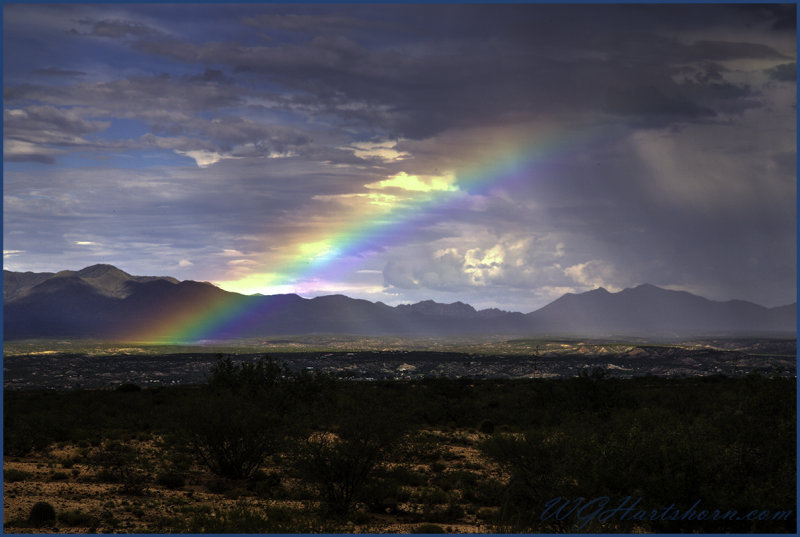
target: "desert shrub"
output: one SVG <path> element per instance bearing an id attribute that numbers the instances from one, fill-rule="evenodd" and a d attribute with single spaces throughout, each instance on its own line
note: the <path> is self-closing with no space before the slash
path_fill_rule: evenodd
<path id="1" fill-rule="evenodd" d="M 494 479 L 479 480 L 473 485 L 466 487 L 462 490 L 462 498 L 466 501 L 475 504 L 485 506 L 497 506 L 501 504 L 506 488 L 502 482 Z"/>
<path id="2" fill-rule="evenodd" d="M 298 450 L 294 460 L 294 468 L 300 478 L 316 487 L 326 510 L 338 514 L 345 514 L 356 502 L 365 498 L 365 487 L 373 478 L 377 469 L 383 466 L 393 451 L 401 445 L 408 425 L 400 416 L 395 414 L 368 388 L 358 393 L 339 394 L 333 414 L 339 423 L 329 425 L 328 430 L 311 434 Z"/>
<path id="3" fill-rule="evenodd" d="M 295 378 L 288 370 L 267 358 L 263 358 L 254 363 L 243 362 L 237 365 L 227 358 L 220 359 L 211 370 L 208 383 L 201 398 L 192 404 L 185 414 L 185 438 L 190 448 L 200 461 L 217 475 L 233 479 L 247 478 L 271 455 L 277 452 L 294 430 L 293 403 L 298 403 Z"/>
<path id="4" fill-rule="evenodd" d="M 418 502 L 427 506 L 444 504 L 448 502 L 450 498 L 447 492 L 438 488 L 429 488 L 427 487 L 417 492 L 417 500 Z"/>
<path id="5" fill-rule="evenodd" d="M 564 417 L 561 423 L 531 431 L 522 436 L 497 434 L 480 444 L 484 453 L 505 468 L 511 478 L 502 493 L 497 528 L 504 532 L 531 531 L 570 531 L 577 519 L 540 521 L 533 514 L 552 498 L 642 497 L 644 510 L 673 504 L 678 509 L 687 509 L 696 501 L 744 513 L 759 505 L 774 505 L 776 511 L 795 504 L 796 419 L 792 381 L 749 378 L 712 384 L 693 380 L 674 385 L 663 385 L 663 381 L 648 380 L 627 385 L 640 402 L 639 407 L 629 407 L 627 397 L 605 398 L 609 380 L 586 374 L 566 386 L 575 388 L 573 406 L 585 408 L 587 396 L 606 400 L 592 412 L 583 410 Z M 702 520 L 658 520 L 637 522 L 639 526 L 653 532 L 774 532 L 792 529 L 796 519 L 782 521 Z M 581 531 L 630 531 L 635 523 L 611 518 L 607 521 L 594 520 Z M 613 414 L 606 415 L 607 405 L 622 405 Z"/>
<path id="6" fill-rule="evenodd" d="M 476 516 L 480 519 L 488 521 L 492 521 L 496 520 L 498 512 L 497 508 L 483 507 L 477 510 Z"/>
<path id="7" fill-rule="evenodd" d="M 80 510 L 76 510 L 72 509 L 58 514 L 58 519 L 59 523 L 72 527 L 83 526 L 90 527 L 97 524 L 97 518 Z"/>
<path id="8" fill-rule="evenodd" d="M 163 479 L 170 481 L 173 483 L 177 480 L 175 476 L 183 478 L 185 482 L 185 477 L 192 467 L 194 460 L 193 454 L 187 448 L 183 443 L 185 439 L 182 434 L 173 431 L 172 434 L 167 434 L 158 445 L 156 452 L 158 463 L 158 471 L 156 475 L 156 481 L 162 486 L 169 488 L 167 481 L 159 482 Z M 182 487 L 185 483 L 175 486 L 177 488 Z"/>
<path id="9" fill-rule="evenodd" d="M 261 497 L 273 497 L 281 492 L 281 477 L 278 473 L 272 472 L 268 473 L 260 469 L 253 472 L 247 486 L 248 490 Z"/>
<path id="10" fill-rule="evenodd" d="M 285 491 L 281 484 L 269 481 L 260 481 L 258 482 L 253 482 L 249 483 L 247 489 L 256 496 L 264 498 L 280 498 L 285 496 Z"/>
<path id="11" fill-rule="evenodd" d="M 277 474 L 273 473 L 275 472 L 268 473 L 262 469 L 256 469 L 252 474 L 249 479 L 254 482 L 261 482 L 275 479 L 276 477 L 279 482 L 280 478 Z"/>
<path id="12" fill-rule="evenodd" d="M 465 513 L 462 507 L 454 502 L 450 502 L 444 507 L 437 507 L 425 506 L 422 513 L 423 519 L 430 522 L 449 523 L 457 522 L 463 518 Z"/>
<path id="13" fill-rule="evenodd" d="M 417 534 L 442 534 L 446 533 L 444 529 L 440 526 L 435 524 L 428 523 L 424 523 L 412 529 L 410 533 Z"/>
<path id="14" fill-rule="evenodd" d="M 48 428 L 47 420 L 39 418 L 41 416 L 32 416 L 26 421 L 19 422 L 6 415 L 5 418 L 3 445 L 5 455 L 18 457 L 25 456 L 34 451 L 39 451 L 48 447 L 53 440 L 52 436 Z"/>
<path id="15" fill-rule="evenodd" d="M 263 407 L 254 400 L 243 400 L 238 395 L 227 393 L 217 395 L 205 401 L 202 409 L 190 425 L 190 445 L 202 464 L 215 474 L 233 479 L 248 477 L 258 467 L 277 449 L 283 437 L 283 428 L 279 417 L 263 411 Z"/>
<path id="16" fill-rule="evenodd" d="M 15 469 L 8 469 L 3 471 L 4 481 L 8 483 L 23 481 L 30 479 L 33 475 L 31 473 Z"/>
<path id="17" fill-rule="evenodd" d="M 460 489 L 464 490 L 474 487 L 478 480 L 479 476 L 471 472 L 462 470 L 456 470 L 437 475 L 434 482 L 438 486 L 442 489 L 447 491 L 455 489 Z"/>
<path id="18" fill-rule="evenodd" d="M 385 476 L 394 480 L 401 486 L 418 487 L 427 484 L 428 480 L 427 476 L 423 473 L 400 466 L 396 466 L 384 472 Z"/>
<path id="19" fill-rule="evenodd" d="M 404 445 L 398 447 L 396 454 L 397 459 L 402 462 L 419 463 L 428 463 L 436 461 L 441 458 L 443 454 L 443 450 L 438 438 L 428 432 L 422 431 L 416 431 L 409 434 Z"/>
<path id="20" fill-rule="evenodd" d="M 490 420 L 483 420 L 479 426 L 479 432 L 486 434 L 493 434 L 495 427 L 494 423 Z"/>
<path id="21" fill-rule="evenodd" d="M 204 484 L 210 493 L 217 494 L 223 494 L 233 488 L 233 484 L 228 480 L 224 478 L 217 478 L 209 480 Z"/>
<path id="22" fill-rule="evenodd" d="M 169 489 L 179 489 L 185 485 L 185 478 L 183 474 L 171 471 L 160 471 L 156 477 L 156 483 L 159 485 Z"/>
<path id="23" fill-rule="evenodd" d="M 315 529 L 308 521 L 296 520 L 294 514 L 291 510 L 277 507 L 253 508 L 245 503 L 239 502 L 229 509 L 218 509 L 211 513 L 202 512 L 195 514 L 189 523 L 189 531 L 195 533 L 310 533 Z"/>
<path id="24" fill-rule="evenodd" d="M 120 524 L 120 519 L 116 518 L 112 511 L 108 510 L 104 510 L 101 514 L 101 519 L 102 523 L 106 525 L 110 529 L 116 529 Z"/>
<path id="25" fill-rule="evenodd" d="M 144 486 L 149 480 L 149 476 L 141 467 L 147 464 L 137 449 L 131 446 L 115 442 L 109 442 L 100 450 L 89 458 L 88 463 L 99 468 L 97 475 L 98 481 L 110 483 L 118 483 L 122 485 L 122 492 L 129 494 L 141 494 L 144 490 Z"/>
<path id="26" fill-rule="evenodd" d="M 49 478 L 53 481 L 61 481 L 66 480 L 70 477 L 69 476 L 66 472 L 62 472 L 58 471 L 60 472 L 53 472 Z"/>
<path id="27" fill-rule="evenodd" d="M 402 494 L 400 482 L 386 471 L 378 472 L 365 484 L 362 495 L 369 510 L 374 513 L 394 513 L 398 511 L 399 507 L 399 500 Z"/>
<path id="28" fill-rule="evenodd" d="M 49 523 L 54 523 L 56 519 L 56 513 L 54 508 L 49 502 L 38 502 L 33 505 L 29 514 L 28 521 L 32 526 L 39 527 L 43 526 Z"/>
<path id="29" fill-rule="evenodd" d="M 486 455 L 500 463 L 511 476 L 503 494 L 501 514 L 505 530 L 516 531 L 534 528 L 538 529 L 541 523 L 535 515 L 546 501 L 556 496 L 573 497 L 570 482 L 571 473 L 562 472 L 561 464 L 568 464 L 564 460 L 565 446 L 562 436 L 554 435 L 549 437 L 541 432 L 529 432 L 523 437 L 508 435 L 495 435 L 481 444 L 481 449 Z M 562 531 L 562 527 L 552 528 L 547 529 Z"/>

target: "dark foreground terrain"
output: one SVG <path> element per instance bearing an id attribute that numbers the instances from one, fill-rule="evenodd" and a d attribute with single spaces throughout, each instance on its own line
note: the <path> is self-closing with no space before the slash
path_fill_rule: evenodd
<path id="1" fill-rule="evenodd" d="M 609 368 L 584 369 L 577 377 L 558 379 L 427 379 L 357 382 L 311 373 L 295 373 L 266 360 L 216 360 L 204 385 L 153 388 L 124 383 L 113 390 L 5 390 L 4 528 L 6 532 L 421 532 L 794 532 L 796 521 L 796 406 L 794 378 L 750 373 L 735 377 L 716 375 L 687 378 L 609 378 Z"/>

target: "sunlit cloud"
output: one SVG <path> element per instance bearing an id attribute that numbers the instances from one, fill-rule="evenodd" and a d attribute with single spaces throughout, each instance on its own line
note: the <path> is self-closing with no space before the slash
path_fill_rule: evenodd
<path id="1" fill-rule="evenodd" d="M 607 263 L 596 260 L 593 260 L 573 265 L 563 269 L 564 273 L 574 281 L 585 288 L 597 288 L 602 287 L 611 292 L 616 292 L 622 289 L 612 284 L 615 273 L 614 267 Z"/>
<path id="2" fill-rule="evenodd" d="M 332 244 L 330 240 L 322 240 L 298 244 L 297 247 L 298 254 L 309 261 L 326 258 L 336 254 L 337 249 Z"/>
<path id="3" fill-rule="evenodd" d="M 223 280 L 215 281 L 214 284 L 227 291 L 245 294 L 282 294 L 295 292 L 295 285 L 291 282 L 286 282 L 284 274 L 260 272 L 247 274 L 232 280 Z"/>
<path id="4" fill-rule="evenodd" d="M 251 259 L 234 259 L 228 261 L 227 264 L 233 266 L 254 266 L 259 264 Z"/>
<path id="5" fill-rule="evenodd" d="M 399 197 L 391 194 L 369 192 L 371 193 L 356 193 L 332 195 L 316 195 L 311 199 L 322 201 L 336 202 L 347 206 L 351 209 L 362 207 L 366 204 L 376 206 L 382 208 L 390 208 L 397 204 Z"/>
<path id="6" fill-rule="evenodd" d="M 401 141 L 385 141 L 383 142 L 365 142 L 353 143 L 354 153 L 357 157 L 365 159 L 375 158 L 385 162 L 391 162 L 403 160 L 411 156 L 408 152 L 396 150 L 396 146 Z"/>
<path id="7" fill-rule="evenodd" d="M 443 191 L 457 191 L 456 179 L 454 174 L 450 173 L 443 175 L 411 175 L 401 171 L 395 175 L 382 181 L 366 184 L 365 187 L 369 189 L 378 189 L 395 188 L 403 190 L 420 192 Z"/>
<path id="8" fill-rule="evenodd" d="M 225 158 L 234 158 L 234 157 L 223 155 L 213 151 L 201 150 L 192 150 L 188 151 L 174 150 L 177 154 L 194 159 L 198 167 L 205 168 L 214 164 Z"/>
<path id="9" fill-rule="evenodd" d="M 24 141 L 10 139 L 6 138 L 3 143 L 3 152 L 4 160 L 9 161 L 27 161 L 54 164 L 57 156 L 67 155 L 66 151 L 36 144 Z"/>

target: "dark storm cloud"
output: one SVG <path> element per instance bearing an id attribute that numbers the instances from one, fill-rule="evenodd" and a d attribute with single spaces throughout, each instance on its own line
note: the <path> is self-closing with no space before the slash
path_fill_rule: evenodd
<path id="1" fill-rule="evenodd" d="M 81 118 L 76 114 L 50 106 L 30 106 L 22 109 L 10 110 L 4 110 L 4 136 L 35 142 L 46 141 L 66 143 L 78 136 L 96 132 L 109 126 L 109 122 L 97 122 L 87 121 Z"/>
<path id="2" fill-rule="evenodd" d="M 96 133 L 107 128 L 111 123 L 98 121 L 88 121 L 69 111 L 61 110 L 51 106 L 30 106 L 25 108 L 4 110 L 4 146 L 3 151 L 5 160 L 16 162 L 36 162 L 48 164 L 54 164 L 58 155 L 67 154 L 60 148 L 70 148 L 89 147 L 94 145 L 85 135 Z"/>
<path id="3" fill-rule="evenodd" d="M 323 231 L 302 240 L 322 238 L 373 202 L 390 203 L 397 216 L 413 196 L 406 191 L 365 188 L 402 172 L 421 175 L 452 172 L 459 182 L 477 166 L 511 157 L 530 140 L 537 160 L 510 184 L 481 184 L 455 202 L 425 206 L 423 214 L 368 242 L 373 274 L 383 269 L 385 283 L 414 292 L 403 297 L 507 303 L 526 311 L 567 291 L 583 291 L 598 285 L 628 286 L 646 282 L 679 287 L 719 298 L 746 298 L 775 305 L 794 295 L 795 231 L 794 6 L 666 5 L 219 5 L 146 5 L 6 7 L 6 161 L 55 164 L 49 171 L 19 172 L 20 165 L 10 166 L 5 196 L 8 247 L 49 264 L 59 251 L 80 257 L 76 243 L 92 243 L 93 255 L 117 259 L 194 260 L 192 277 L 210 279 L 221 248 L 243 253 L 240 262 L 284 245 L 310 226 Z M 77 154 L 134 161 L 141 170 L 112 167 L 73 169 L 67 164 Z"/>
<path id="4" fill-rule="evenodd" d="M 374 28 L 374 22 L 350 16 L 340 15 L 315 15 L 291 13 L 287 14 L 263 14 L 244 17 L 243 22 L 249 26 L 279 30 L 286 30 L 312 34 L 332 32 L 338 33 L 352 29 Z"/>
<path id="5" fill-rule="evenodd" d="M 400 17 L 384 30 L 382 47 L 371 47 L 350 32 L 355 28 L 381 27 L 387 17 L 368 10 L 356 10 L 356 15 L 272 13 L 244 17 L 248 24 L 274 28 L 307 36 L 298 40 L 259 45 L 219 41 L 199 42 L 161 35 L 142 23 L 113 19 L 81 19 L 103 34 L 138 37 L 134 48 L 145 53 L 201 65 L 206 71 L 193 81 L 221 83 L 214 103 L 206 83 L 204 95 L 192 95 L 177 105 L 185 110 L 187 100 L 196 110 L 235 105 L 235 98 L 225 102 L 226 90 L 235 90 L 234 81 L 216 67 L 225 66 L 234 72 L 260 77 L 285 89 L 272 106 L 335 119 L 343 126 L 367 129 L 386 136 L 422 139 L 451 128 L 461 128 L 514 118 L 520 120 L 567 114 L 613 112 L 641 124 L 662 124 L 714 117 L 718 109 L 733 113 L 749 107 L 748 89 L 725 80 L 677 82 L 672 77 L 677 65 L 736 59 L 785 57 L 769 46 L 757 43 L 700 40 L 690 44 L 661 34 L 650 10 L 599 9 L 574 6 L 550 7 L 540 13 L 535 6 L 504 6 L 493 9 L 482 6 L 417 6 L 420 13 L 431 15 L 420 18 L 421 30 L 410 26 L 406 18 Z M 613 19 L 629 19 L 634 30 L 607 32 L 596 22 Z M 161 100 L 181 84 L 172 82 L 160 89 L 155 82 L 141 90 Z M 123 85 L 144 86 L 142 79 L 110 82 L 106 89 L 119 95 Z M 437 29 L 413 44 L 406 38 L 429 27 Z M 682 9 L 655 6 L 655 13 L 683 13 Z M 459 31 L 444 32 L 433 21 L 448 22 Z M 560 29 L 573 22 L 577 31 L 566 36 Z M 388 8 L 389 13 L 404 11 L 396 6 Z"/>
<path id="6" fill-rule="evenodd" d="M 730 83 L 725 77 L 727 70 L 716 64 L 706 64 L 697 68 L 693 73 L 686 73 L 686 78 L 677 86 L 684 95 L 690 95 L 704 102 L 712 102 L 718 105 L 722 102 L 732 105 L 738 105 L 743 108 L 747 107 L 751 104 L 748 98 L 755 96 L 755 92 L 747 85 Z"/>
<path id="7" fill-rule="evenodd" d="M 787 57 L 767 45 L 750 43 L 736 42 L 712 41 L 698 41 L 690 45 L 685 47 L 682 54 L 686 60 L 694 60 L 701 59 L 711 61 L 720 61 L 738 59 L 787 59 Z"/>
<path id="8" fill-rule="evenodd" d="M 219 70 L 208 68 L 206 68 L 202 75 L 196 75 L 189 77 L 189 80 L 194 81 L 205 82 L 230 83 L 234 81 L 223 72 Z"/>
<path id="9" fill-rule="evenodd" d="M 57 77 L 80 77 L 85 76 L 88 74 L 82 71 L 70 70 L 52 67 L 44 68 L 33 70 L 32 73 L 38 75 Z"/>
<path id="10" fill-rule="evenodd" d="M 779 82 L 795 82 L 797 78 L 797 67 L 795 62 L 789 63 L 781 64 L 773 68 L 766 70 L 770 77 Z"/>
<path id="11" fill-rule="evenodd" d="M 178 39 L 140 40 L 135 46 L 142 52 L 200 64 L 225 66 L 236 72 L 260 76 L 286 87 L 283 105 L 306 113 L 338 118 L 344 125 L 375 129 L 388 135 L 422 139 L 451 128 L 472 126 L 513 117 L 521 120 L 547 116 L 605 111 L 635 117 L 637 122 L 661 124 L 714 117 L 718 106 L 730 113 L 748 109 L 751 89 L 727 81 L 718 69 L 715 81 L 698 79 L 681 85 L 671 77 L 680 66 L 743 59 L 786 59 L 785 55 L 762 43 L 699 40 L 690 43 L 658 33 L 658 22 L 645 10 L 606 9 L 565 6 L 543 10 L 550 17 L 539 17 L 534 5 L 491 9 L 484 6 L 458 6 L 458 33 L 427 34 L 413 47 L 403 36 L 414 32 L 402 26 L 402 17 L 386 32 L 385 45 L 377 48 L 366 46 L 349 32 L 380 20 L 340 15 L 263 14 L 247 19 L 249 24 L 260 24 L 309 36 L 304 39 L 260 45 L 227 42 L 193 43 Z M 593 13 L 606 20 L 609 12 L 648 25 L 624 32 L 609 32 L 590 18 Z M 435 19 L 446 26 L 448 6 L 419 6 L 420 13 L 429 13 L 423 28 Z M 566 36 L 560 29 L 572 21 L 571 14 L 577 14 L 577 31 Z"/>
<path id="12" fill-rule="evenodd" d="M 207 81 L 200 83 L 165 73 L 153 76 L 139 76 L 98 83 L 79 83 L 67 86 L 47 86 L 27 85 L 13 86 L 5 89 L 4 94 L 6 102 L 27 101 L 37 101 L 49 103 L 58 106 L 78 106 L 104 108 L 116 116 L 115 109 L 124 114 L 140 112 L 145 117 L 150 110 L 189 111 L 211 110 L 240 104 L 244 93 L 242 88 Z"/>
<path id="13" fill-rule="evenodd" d="M 655 86 L 646 86 L 620 90 L 610 89 L 607 94 L 606 102 L 608 111 L 617 114 L 645 117 L 655 116 L 673 119 L 695 119 L 715 116 L 715 112 L 707 107 L 703 107 L 693 102 L 684 99 L 668 97 Z"/>
<path id="14" fill-rule="evenodd" d="M 752 3 L 748 4 L 735 5 L 735 9 L 749 17 L 755 17 L 770 24 L 772 30 L 795 33 L 797 19 L 796 10 L 796 4 L 790 3 Z"/>
<path id="15" fill-rule="evenodd" d="M 305 145 L 311 142 L 309 138 L 291 127 L 280 125 L 266 125 L 237 117 L 220 117 L 198 127 L 203 134 L 209 136 L 216 141 L 218 147 L 226 151 L 238 145 L 256 141 L 268 141 L 276 150 L 283 152 L 293 147 Z"/>
<path id="16" fill-rule="evenodd" d="M 89 28 L 86 32 L 75 29 L 71 31 L 81 35 L 89 35 L 99 37 L 111 38 L 138 37 L 161 33 L 156 30 L 141 23 L 126 20 L 112 19 L 96 20 L 84 19 L 79 21 L 80 24 Z"/>

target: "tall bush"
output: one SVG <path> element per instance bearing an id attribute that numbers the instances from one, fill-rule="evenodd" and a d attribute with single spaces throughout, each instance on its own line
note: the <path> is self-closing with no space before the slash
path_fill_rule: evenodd
<path id="1" fill-rule="evenodd" d="M 316 487 L 326 509 L 335 514 L 345 514 L 358 501 L 366 499 L 367 485 L 376 478 L 376 472 L 401 445 L 407 428 L 405 416 L 394 413 L 367 389 L 357 394 L 339 392 L 332 415 L 336 421 L 324 429 L 311 434 L 295 455 L 295 468 L 299 477 Z"/>

